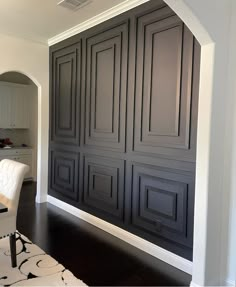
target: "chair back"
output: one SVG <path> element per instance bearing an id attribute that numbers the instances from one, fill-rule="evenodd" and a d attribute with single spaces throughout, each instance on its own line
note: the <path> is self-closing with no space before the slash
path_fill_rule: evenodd
<path id="1" fill-rule="evenodd" d="M 20 193 L 25 174 L 29 171 L 29 167 L 27 165 L 11 160 L 7 159 L 3 159 L 5 160 L 0 161 L 0 202 L 1 202 L 8 207 L 9 211 L 16 214 L 18 206 Z"/>

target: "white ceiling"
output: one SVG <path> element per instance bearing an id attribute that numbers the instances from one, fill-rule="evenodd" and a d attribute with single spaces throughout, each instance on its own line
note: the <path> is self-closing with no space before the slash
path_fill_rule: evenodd
<path id="1" fill-rule="evenodd" d="M 92 0 L 91 3 L 76 11 L 71 11 L 65 8 L 57 6 L 58 0 L 0 0 L 0 33 L 24 38 L 43 43 L 47 43 L 49 39 L 83 22 L 127 0 Z"/>

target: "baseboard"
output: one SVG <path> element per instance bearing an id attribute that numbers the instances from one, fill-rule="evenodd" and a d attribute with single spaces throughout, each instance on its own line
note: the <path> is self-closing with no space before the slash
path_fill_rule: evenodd
<path id="1" fill-rule="evenodd" d="M 29 177 L 31 178 L 26 178 L 25 177 L 24 182 L 28 182 L 33 181 L 33 177 Z"/>
<path id="2" fill-rule="evenodd" d="M 202 287 L 202 286 L 197 284 L 192 281 L 191 280 L 190 287 Z"/>
<path id="3" fill-rule="evenodd" d="M 156 245 L 116 226 L 98 218 L 90 214 L 72 206 L 53 197 L 48 195 L 47 197 L 47 201 L 52 204 L 91 224 L 113 235 L 126 242 L 159 259 L 187 273 L 192 275 L 192 262 L 183 258 Z"/>
<path id="4" fill-rule="evenodd" d="M 225 282 L 224 286 L 236 286 L 236 281 L 228 278 L 228 279 L 225 280 Z"/>
<path id="5" fill-rule="evenodd" d="M 221 282 L 224 282 L 220 285 L 218 286 L 236 286 L 236 282 L 234 280 L 228 279 L 226 279 Z M 202 287 L 202 285 L 199 285 L 195 283 L 192 281 L 191 280 L 190 287 Z"/>
<path id="6" fill-rule="evenodd" d="M 36 203 L 44 203 L 48 201 L 47 199 L 47 195 L 40 196 L 36 195 L 36 200 L 35 198 Z"/>

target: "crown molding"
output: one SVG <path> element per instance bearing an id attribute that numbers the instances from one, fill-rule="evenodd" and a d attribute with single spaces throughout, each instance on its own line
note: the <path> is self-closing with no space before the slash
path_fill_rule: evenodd
<path id="1" fill-rule="evenodd" d="M 77 34 L 82 32 L 103 22 L 114 17 L 127 11 L 140 5 L 149 1 L 150 0 L 127 0 L 123 2 L 87 20 L 63 32 L 53 37 L 48 40 L 48 45 L 51 46 L 59 42 Z"/>

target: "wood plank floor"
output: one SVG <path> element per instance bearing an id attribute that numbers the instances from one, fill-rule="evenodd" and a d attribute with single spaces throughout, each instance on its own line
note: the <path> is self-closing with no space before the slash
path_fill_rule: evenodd
<path id="1" fill-rule="evenodd" d="M 189 286 L 191 280 L 190 276 L 151 256 L 109 234 L 48 203 L 38 204 L 34 203 L 36 190 L 34 183 L 25 183 L 22 190 L 19 207 L 17 225 L 18 230 L 49 254 L 61 263 L 77 277 L 90 286 Z"/>

